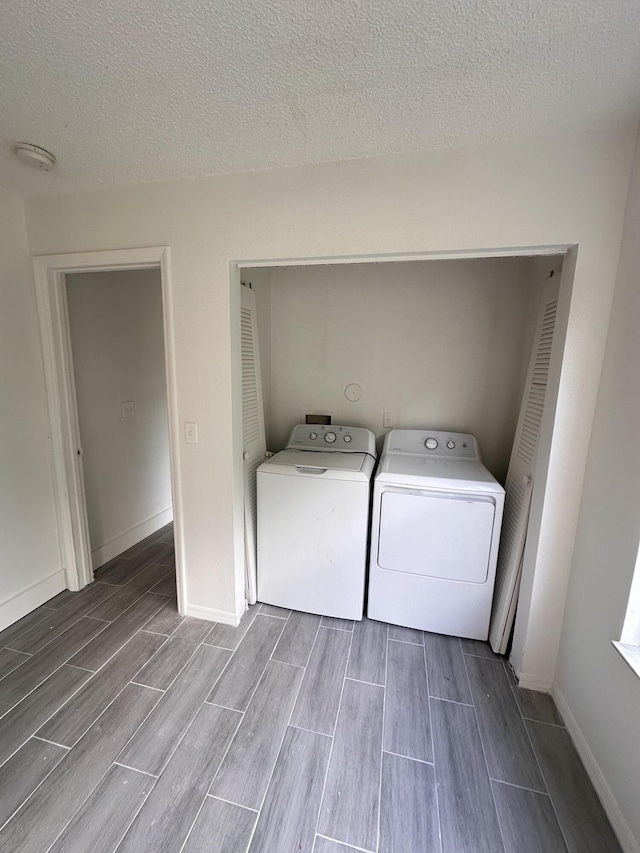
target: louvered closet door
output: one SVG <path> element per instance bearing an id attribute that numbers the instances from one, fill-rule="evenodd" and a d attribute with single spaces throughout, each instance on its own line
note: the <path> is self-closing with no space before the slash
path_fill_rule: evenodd
<path id="1" fill-rule="evenodd" d="M 255 293 L 249 287 L 241 286 L 242 409 L 243 415 L 244 508 L 246 597 L 249 604 L 255 604 L 257 596 L 257 558 L 256 553 L 257 531 L 257 501 L 256 470 L 263 460 L 266 448 L 262 391 L 258 345 Z"/>
<path id="2" fill-rule="evenodd" d="M 505 653 L 515 615 L 535 472 L 538 444 L 542 422 L 557 310 L 559 275 L 546 282 L 535 336 L 524 394 L 505 486 L 506 494 L 489 638 L 493 650 L 501 655 Z"/>

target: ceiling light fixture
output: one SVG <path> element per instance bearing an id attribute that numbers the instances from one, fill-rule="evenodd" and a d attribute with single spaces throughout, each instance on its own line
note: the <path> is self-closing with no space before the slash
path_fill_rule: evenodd
<path id="1" fill-rule="evenodd" d="M 21 162 L 32 167 L 47 171 L 50 171 L 54 166 L 56 162 L 56 158 L 53 154 L 38 146 L 24 142 L 17 142 L 13 148 L 14 152 Z"/>

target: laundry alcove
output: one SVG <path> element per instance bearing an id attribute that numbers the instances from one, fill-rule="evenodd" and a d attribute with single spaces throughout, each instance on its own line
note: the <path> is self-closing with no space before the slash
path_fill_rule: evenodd
<path id="1" fill-rule="evenodd" d="M 505 482 L 522 402 L 545 282 L 555 275 L 560 280 L 563 255 L 558 249 L 491 257 L 454 257 L 336 262 L 242 264 L 239 272 L 242 283 L 254 292 L 266 447 L 275 453 L 284 447 L 291 428 L 309 413 L 331 414 L 333 422 L 365 427 L 376 433 L 379 448 L 388 429 L 383 427 L 383 415 L 391 415 L 395 428 L 430 428 L 472 432 L 478 439 L 484 463 L 501 483 Z M 353 382 L 362 387 L 361 399 L 351 402 L 344 391 Z"/>

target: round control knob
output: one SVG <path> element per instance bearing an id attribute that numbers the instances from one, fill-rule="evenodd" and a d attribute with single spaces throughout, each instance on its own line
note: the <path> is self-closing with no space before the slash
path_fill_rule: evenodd
<path id="1" fill-rule="evenodd" d="M 449 449 L 454 449 L 455 447 L 456 446 L 454 441 L 450 439 L 450 440 L 447 441 L 446 446 Z"/>
<path id="2" fill-rule="evenodd" d="M 434 450 L 438 447 L 438 443 L 437 439 L 436 439 L 432 437 L 426 439 L 424 443 L 426 448 L 430 450 Z"/>
<path id="3" fill-rule="evenodd" d="M 326 443 L 330 443 L 330 444 L 335 442 L 337 437 L 335 433 L 333 432 L 326 432 L 324 436 L 324 439 Z"/>
<path id="4" fill-rule="evenodd" d="M 344 439 L 345 443 L 350 443 L 352 439 L 351 435 L 347 434 L 345 436 L 344 434 Z"/>
<path id="5" fill-rule="evenodd" d="M 312 440 L 316 440 L 317 438 L 317 433 L 315 432 L 311 432 L 309 436 L 310 439 Z"/>

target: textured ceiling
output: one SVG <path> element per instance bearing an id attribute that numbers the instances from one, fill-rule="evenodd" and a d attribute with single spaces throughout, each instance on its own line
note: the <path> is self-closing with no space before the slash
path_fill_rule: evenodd
<path id="1" fill-rule="evenodd" d="M 352 158 L 576 130 L 638 120 L 640 116 L 640 2 L 636 0 L 106 0 L 23 0 L 0 5 L 0 183 L 25 195 Z M 60 162 L 52 173 L 36 172 L 14 160 L 9 149 L 15 141 L 30 141 L 54 152 Z"/>

